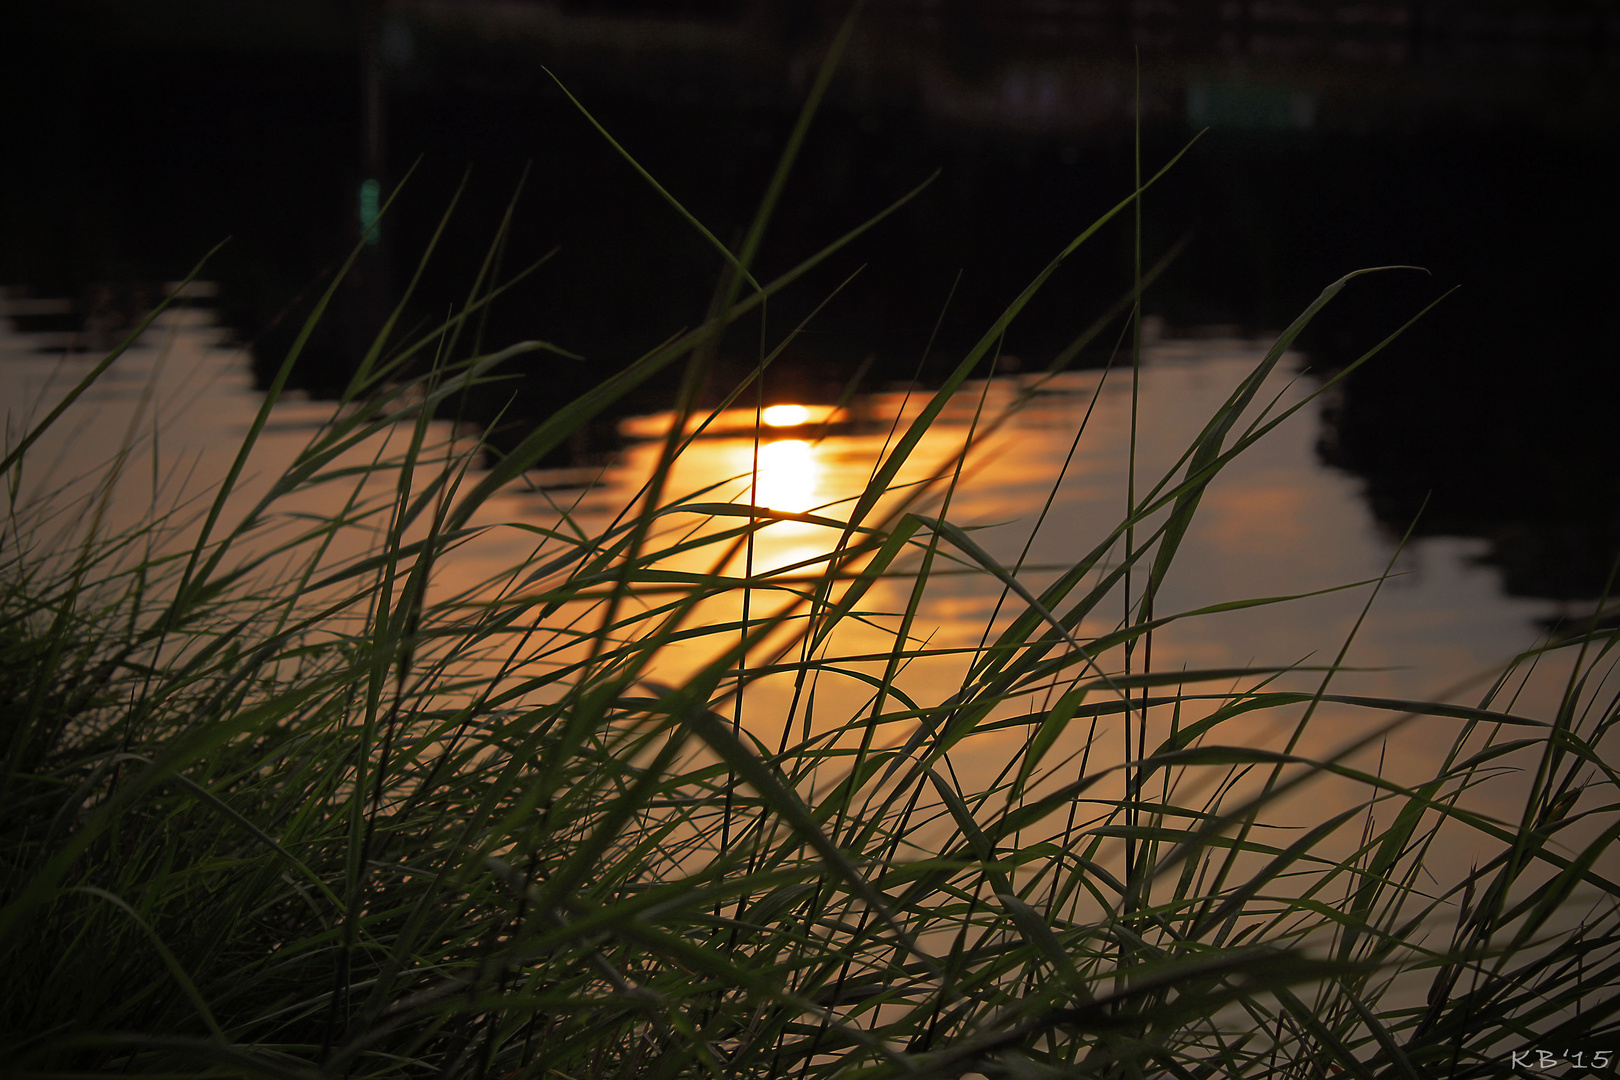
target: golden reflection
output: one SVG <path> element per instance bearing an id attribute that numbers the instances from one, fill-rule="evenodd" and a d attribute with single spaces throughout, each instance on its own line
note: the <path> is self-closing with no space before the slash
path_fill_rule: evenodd
<path id="1" fill-rule="evenodd" d="M 811 416 L 810 410 L 803 405 L 785 404 L 765 408 L 760 416 L 766 425 L 774 427 L 792 427 L 802 425 L 808 422 Z"/>
<path id="2" fill-rule="evenodd" d="M 755 504 L 785 512 L 805 512 L 817 505 L 817 489 L 820 470 L 811 444 L 803 440 L 778 440 L 762 445 L 759 450 L 757 486 L 755 493 Z"/>
<path id="3" fill-rule="evenodd" d="M 687 417 L 683 431 L 692 434 L 702 434 L 704 438 L 749 437 L 760 423 L 767 427 L 790 428 L 814 424 L 833 426 L 847 423 L 850 418 L 848 409 L 827 405 L 785 404 L 772 406 L 759 411 L 752 407 L 727 409 L 712 413 L 696 412 Z M 618 424 L 619 432 L 627 438 L 638 441 L 660 439 L 667 435 L 675 418 L 672 413 L 663 413 L 622 418 Z"/>

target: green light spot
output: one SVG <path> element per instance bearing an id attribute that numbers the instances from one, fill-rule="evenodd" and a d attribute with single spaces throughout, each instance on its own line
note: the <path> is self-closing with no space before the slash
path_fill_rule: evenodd
<path id="1" fill-rule="evenodd" d="M 359 194 L 359 223 L 369 245 L 378 244 L 380 230 L 374 228 L 380 214 L 380 183 L 375 179 L 367 179 L 361 184 Z"/>

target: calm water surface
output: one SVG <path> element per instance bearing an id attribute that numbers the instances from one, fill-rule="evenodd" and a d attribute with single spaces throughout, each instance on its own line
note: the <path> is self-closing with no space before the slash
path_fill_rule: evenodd
<path id="1" fill-rule="evenodd" d="M 1335 690 L 1401 697 L 1443 697 L 1473 703 L 1496 667 L 1536 641 L 1538 619 L 1554 614 L 1550 602 L 1504 598 L 1475 541 L 1420 539 L 1395 556 L 1396 541 L 1371 519 L 1352 477 L 1322 467 L 1314 451 L 1319 411 L 1311 402 L 1236 461 L 1212 485 L 1157 604 L 1159 614 L 1247 598 L 1303 594 L 1373 578 L 1394 569 L 1349 648 Z M 993 426 L 1029 383 L 1013 376 L 967 385 L 918 448 L 901 484 L 949 467 L 977 412 L 983 436 L 966 460 L 948 515 L 1008 566 L 1029 546 L 1020 577 L 1034 591 L 1108 535 L 1123 512 L 1130 454 L 1131 400 L 1129 371 L 1065 373 Z M 27 486 L 40 492 L 95 471 L 133 437 L 138 444 L 110 501 L 112 520 L 127 521 L 220 479 L 261 401 L 241 350 L 225 346 L 205 310 L 172 312 L 123 358 L 28 460 Z M 1362 587 L 1260 608 L 1191 618 L 1157 632 L 1151 652 L 1155 670 L 1329 663 L 1352 632 L 1369 593 Z M 895 393 L 869 396 L 851 407 L 864 420 L 817 439 L 812 425 L 765 431 L 758 448 L 758 503 L 786 511 L 840 514 L 868 478 L 896 416 L 914 415 L 926 398 Z M 1263 354 L 1263 344 L 1237 339 L 1161 342 L 1146 349 L 1140 387 L 1136 484 L 1144 491 L 1169 470 L 1205 421 Z M 563 506 L 585 531 L 606 526 L 650 472 L 660 443 L 643 440 L 594 477 L 594 485 L 513 491 L 494 499 L 483 519 L 556 526 Z M 680 459 L 667 487 L 670 497 L 714 487 L 704 501 L 747 501 L 755 453 L 751 410 L 727 414 Z M 9 331 L 0 333 L 0 382 L 11 440 L 90 367 L 90 358 L 38 351 L 40 341 Z M 991 617 L 1004 625 L 1012 606 L 995 615 L 1002 587 L 983 573 L 947 572 L 930 579 L 913 633 L 936 648 L 973 648 Z M 537 543 L 530 532 L 494 529 L 444 563 L 435 585 L 446 596 L 531 559 Z M 753 559 L 758 574 L 814 575 L 835 530 L 788 520 L 760 531 Z M 249 489 L 275 475 L 332 412 L 328 404 L 294 401 L 277 407 L 249 470 Z M 1405 730 L 1384 768 L 1413 779 L 1451 745 L 1452 721 L 1423 721 Z M 758 736 L 774 746 L 792 695 L 788 678 L 768 677 L 749 688 L 744 719 Z M 912 662 L 900 682 L 924 704 L 943 700 L 961 684 L 962 656 Z M 1325 708 L 1303 750 L 1326 751 L 1371 728 L 1381 715 Z M 897 619 L 880 613 L 834 640 L 834 654 L 881 653 L 891 648 Z M 827 674 L 816 688 L 819 715 L 848 718 L 869 698 L 866 685 Z M 1318 386 L 1290 356 L 1258 398 L 1281 410 L 1302 400 Z M 666 656 L 654 676 L 672 682 L 719 647 L 711 644 Z M 882 582 L 867 606 L 875 613 L 903 612 L 911 581 Z M 1006 753 L 966 753 L 956 764 L 965 781 L 992 776 Z M 1285 737 L 1272 719 L 1229 730 L 1224 738 L 1272 746 Z M 693 621 L 715 623 L 737 617 L 737 597 L 710 601 Z M 1516 710 L 1533 715 L 1546 707 L 1557 680 L 1530 687 Z M 1080 637 L 1108 632 L 1123 613 L 1111 607 L 1082 624 Z M 701 513 L 667 517 L 675 530 L 717 527 Z M 785 592 L 755 593 L 754 618 L 775 610 Z M 659 430 L 669 419 L 650 416 L 625 422 L 631 435 Z M 704 551 L 670 567 L 713 571 L 714 551 Z M 1011 730 L 981 742 L 1010 748 L 1023 736 Z M 317 499 L 296 508 L 327 515 L 338 509 Z M 1031 530 L 1057 480 L 1049 511 L 1031 543 Z M 1295 673 L 1287 685 L 1312 687 L 1317 677 Z M 537 485 L 564 478 L 535 473 Z"/>

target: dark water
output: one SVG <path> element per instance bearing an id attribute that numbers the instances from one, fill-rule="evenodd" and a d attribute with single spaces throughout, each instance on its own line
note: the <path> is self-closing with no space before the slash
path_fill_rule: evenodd
<path id="1" fill-rule="evenodd" d="M 1340 274 L 1369 265 L 1422 265 L 1356 282 L 1302 340 L 1315 369 L 1343 366 L 1448 289 L 1443 303 L 1350 381 L 1328 410 L 1318 454 L 1362 479 L 1372 512 L 1387 531 L 1481 538 L 1509 593 L 1569 600 L 1596 596 L 1620 547 L 1620 478 L 1612 436 L 1620 379 L 1613 314 L 1616 28 L 1533 14 L 1485 25 L 1443 5 L 1361 5 L 1384 22 L 1274 25 L 1191 3 L 1152 21 L 1122 19 L 1111 5 L 987 5 L 956 1 L 877 12 L 856 41 L 786 191 L 760 264 L 767 275 L 783 271 L 938 171 L 923 194 L 771 304 L 767 335 L 779 333 L 860 270 L 771 373 L 772 400 L 830 400 L 867 360 L 868 388 L 911 379 L 937 321 L 938 339 L 920 377 L 938 377 L 1063 244 L 1130 190 L 1137 146 L 1149 172 L 1209 128 L 1144 202 L 1144 260 L 1191 240 L 1144 301 L 1173 335 L 1274 333 Z M 226 235 L 232 240 L 210 265 L 223 317 L 268 372 L 357 234 L 358 186 L 376 167 L 387 191 L 415 171 L 293 377 L 317 396 L 339 388 L 470 167 L 465 195 L 405 322 L 432 321 L 462 299 L 519 179 L 528 174 L 500 265 L 511 273 L 555 248 L 557 253 L 492 307 L 486 339 L 545 338 L 588 358 L 544 361 L 468 406 L 475 421 L 504 416 L 495 444 L 704 313 L 720 264 L 715 254 L 592 130 L 542 67 L 550 67 L 628 149 L 725 242 L 734 242 L 753 212 L 833 20 L 816 5 L 505 5 L 494 19 L 487 5 L 244 5 L 228 18 L 175 4 L 138 25 L 89 3 L 28 7 L 10 41 L 0 202 L 0 281 L 79 301 L 71 313 L 36 318 L 108 332 Z M 1004 354 L 1039 366 L 1128 289 L 1134 249 L 1129 219 L 1101 230 L 1054 279 L 1006 339 Z M 721 373 L 747 370 L 759 348 L 757 323 L 726 339 Z M 374 152 L 367 149 L 366 70 L 381 88 Z M 658 408 L 668 383 L 647 386 L 627 408 Z M 1134 134 L 1136 48 L 1141 54 L 1140 145 Z"/>

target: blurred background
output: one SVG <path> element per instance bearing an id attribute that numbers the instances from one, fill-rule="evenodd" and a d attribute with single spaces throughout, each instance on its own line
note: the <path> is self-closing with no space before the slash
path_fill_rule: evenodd
<path id="1" fill-rule="evenodd" d="M 867 7 L 767 239 L 760 266 L 782 272 L 938 172 L 921 195 L 770 305 L 770 328 L 785 329 L 862 267 L 770 375 L 771 401 L 831 402 L 858 370 L 868 391 L 941 377 L 1030 278 L 1083 227 L 1131 191 L 1137 143 L 1148 174 L 1205 132 L 1144 202 L 1144 261 L 1188 243 L 1144 299 L 1150 332 L 1165 339 L 1232 339 L 1275 333 L 1342 273 L 1387 263 L 1425 267 L 1356 282 L 1301 343 L 1312 374 L 1343 366 L 1448 290 L 1457 290 L 1327 401 L 1314 451 L 1323 464 L 1356 477 L 1372 515 L 1388 533 L 1473 538 L 1507 595 L 1579 602 L 1599 595 L 1620 545 L 1614 166 L 1620 130 L 1620 6 L 1610 0 L 874 0 Z M 406 322 L 426 324 L 463 301 L 507 206 L 523 183 L 501 265 L 508 274 L 553 254 L 492 307 L 484 339 L 545 338 L 587 359 L 542 359 L 468 408 L 475 423 L 502 417 L 494 442 L 514 441 L 534 419 L 705 315 L 721 261 L 566 101 L 559 79 L 632 154 L 723 241 L 745 228 L 846 4 L 824 0 L 153 0 L 18 0 L 0 44 L 4 168 L 0 170 L 0 281 L 13 325 L 51 340 L 103 346 L 221 239 L 231 241 L 206 267 L 219 315 L 264 378 L 377 207 L 411 174 L 293 378 L 312 397 L 334 394 L 396 298 L 459 184 L 467 188 Z M 1019 321 L 1005 344 L 1002 370 L 1037 369 L 1130 288 L 1133 245 L 1128 215 L 1090 241 Z M 727 338 L 720 373 L 747 371 L 758 354 L 758 325 Z M 582 461 L 613 449 L 614 417 L 568 453 Z M 667 406 L 664 383 L 625 404 L 635 412 Z M 1106 363 L 1113 334 L 1076 364 Z"/>

